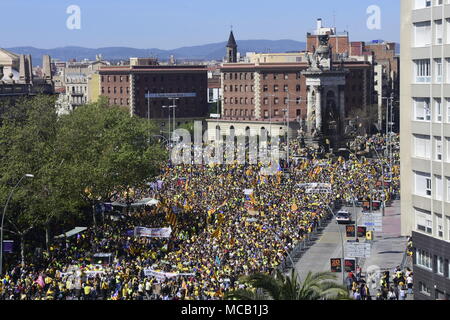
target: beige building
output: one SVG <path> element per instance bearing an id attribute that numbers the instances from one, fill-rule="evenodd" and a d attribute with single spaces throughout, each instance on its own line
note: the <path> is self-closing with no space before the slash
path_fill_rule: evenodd
<path id="1" fill-rule="evenodd" d="M 402 235 L 413 235 L 414 255 L 414 293 L 416 299 L 450 299 L 450 293 L 450 154 L 450 0 L 401 0 L 401 79 L 400 100 L 401 124 L 400 128 L 401 138 L 401 189 Z"/>

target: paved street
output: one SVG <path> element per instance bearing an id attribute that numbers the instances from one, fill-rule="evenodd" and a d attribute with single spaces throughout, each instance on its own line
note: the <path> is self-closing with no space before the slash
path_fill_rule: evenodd
<path id="1" fill-rule="evenodd" d="M 315 272 L 324 271 L 330 271 L 330 258 L 338 258 L 342 256 L 342 250 L 341 239 L 338 228 L 340 228 L 345 238 L 345 226 L 341 225 L 339 227 L 333 219 L 325 229 L 318 235 L 318 239 L 316 241 L 302 256 L 296 264 L 296 269 L 300 276 L 300 279 L 304 279 L 309 271 Z"/>
<path id="2" fill-rule="evenodd" d="M 363 267 L 363 272 L 365 272 L 369 266 L 378 266 L 381 271 L 388 270 L 392 270 L 397 266 L 401 264 L 408 239 L 400 236 L 400 202 L 396 200 L 391 207 L 386 208 L 385 217 L 383 217 L 383 232 L 379 234 L 375 234 L 375 240 L 373 244 L 370 258 L 360 260 L 359 262 Z M 333 219 L 330 223 L 318 236 L 314 244 L 301 257 L 296 263 L 296 269 L 303 280 L 310 271 L 330 271 L 330 258 L 342 258 L 341 240 L 338 228 L 341 228 L 345 242 L 345 225 L 338 226 Z M 357 208 L 358 220 L 361 220 L 362 212 L 362 208 Z M 351 213 L 354 220 L 353 208 L 343 208 Z M 339 275 L 339 280 L 341 280 L 341 275 Z M 373 296 L 377 292 L 372 292 Z"/>

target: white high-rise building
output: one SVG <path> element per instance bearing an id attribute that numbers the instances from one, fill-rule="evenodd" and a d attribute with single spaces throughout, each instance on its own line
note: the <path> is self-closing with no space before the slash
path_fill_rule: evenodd
<path id="1" fill-rule="evenodd" d="M 414 293 L 416 299 L 450 299 L 450 113 L 450 0 L 401 0 L 401 76 L 400 99 L 401 125 L 400 129 L 401 147 L 401 172 L 402 234 L 413 236 L 414 254 Z"/>

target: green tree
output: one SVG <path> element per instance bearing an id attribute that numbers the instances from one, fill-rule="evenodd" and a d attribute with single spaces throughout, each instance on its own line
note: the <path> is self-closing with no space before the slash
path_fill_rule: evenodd
<path id="1" fill-rule="evenodd" d="M 314 273 L 309 272 L 303 283 L 299 281 L 296 272 L 293 270 L 289 277 L 278 271 L 274 276 L 260 273 L 255 274 L 242 278 L 242 282 L 249 285 L 251 289 L 239 289 L 228 293 L 226 299 L 249 300 L 324 300 L 349 299 L 347 290 L 344 286 L 340 285 L 335 282 L 336 277 L 333 273 L 323 272 Z"/>
<path id="2" fill-rule="evenodd" d="M 130 116 L 128 111 L 119 107 L 108 107 L 102 99 L 98 103 L 80 107 L 70 114 L 58 117 L 55 105 L 55 97 L 39 96 L 32 99 L 24 99 L 8 106 L 1 117 L 0 136 L 0 201 L 4 204 L 11 189 L 26 172 L 36 176 L 31 180 L 27 180 L 15 191 L 14 196 L 8 207 L 5 230 L 21 239 L 22 264 L 25 259 L 25 240 L 30 231 L 39 232 L 44 231 L 47 247 L 50 241 L 52 227 L 61 229 L 71 221 L 77 219 L 88 203 L 93 208 L 97 202 L 109 200 L 114 193 L 127 191 L 131 187 L 140 187 L 158 173 L 160 162 L 167 157 L 159 145 L 149 143 L 148 132 L 154 130 L 145 120 Z"/>
<path id="3" fill-rule="evenodd" d="M 62 160 L 55 150 L 55 143 L 58 130 L 58 121 L 55 106 L 55 98 L 47 96 L 40 96 L 33 99 L 22 99 L 15 104 L 11 104 L 6 112 L 2 117 L 2 125 L 0 129 L 0 174 L 0 201 L 4 202 L 12 187 L 24 173 L 32 173 L 36 177 L 30 181 L 26 181 L 15 193 L 6 216 L 7 230 L 19 237 L 21 241 L 21 249 L 22 263 L 24 263 L 25 236 L 32 230 L 37 227 L 45 228 L 48 240 L 49 227 L 53 220 L 61 214 L 75 209 L 70 205 L 74 204 L 67 189 L 67 183 L 62 178 L 60 173 Z"/>
<path id="4" fill-rule="evenodd" d="M 108 107 L 103 99 L 97 103 L 83 106 L 78 108 L 72 113 L 61 118 L 61 131 L 58 137 L 58 152 L 62 154 L 69 164 L 70 177 L 74 183 L 77 194 L 88 204 L 92 207 L 93 219 L 95 224 L 95 205 L 100 202 L 107 201 L 117 192 L 126 192 L 132 187 L 140 187 L 159 172 L 160 164 L 166 157 L 164 150 L 158 145 L 149 143 L 148 133 L 156 131 L 154 126 L 144 119 L 136 117 L 130 117 L 128 110 L 117 106 Z"/>

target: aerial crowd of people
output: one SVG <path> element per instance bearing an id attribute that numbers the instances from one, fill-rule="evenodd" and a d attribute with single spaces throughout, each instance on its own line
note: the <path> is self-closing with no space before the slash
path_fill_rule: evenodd
<path id="1" fill-rule="evenodd" d="M 159 202 L 155 205 L 131 208 L 127 205 L 117 221 L 108 219 L 70 237 L 54 239 L 39 261 L 21 266 L 19 262 L 9 265 L 0 282 L 0 299 L 13 300 L 64 300 L 68 299 L 141 300 L 222 300 L 230 290 L 247 287 L 240 281 L 242 276 L 258 272 L 271 273 L 287 258 L 287 254 L 315 228 L 319 222 L 328 219 L 336 203 L 356 200 L 362 203 L 383 199 L 389 202 L 399 189 L 398 151 L 393 153 L 394 159 L 389 173 L 382 159 L 374 157 L 358 157 L 365 149 L 382 148 L 387 144 L 384 135 L 358 138 L 350 147 L 353 151 L 348 160 L 331 154 L 324 156 L 314 149 L 304 147 L 299 140 L 290 141 L 291 157 L 289 169 L 283 163 L 275 175 L 261 175 L 261 164 L 197 165 L 166 165 L 147 189 L 133 190 L 126 195 L 116 196 L 112 201 L 125 204 L 151 196 Z M 135 236 L 134 227 L 159 228 L 171 228 L 170 237 L 164 238 Z M 315 183 L 327 184 L 330 188 L 317 193 L 306 185 Z M 408 275 L 398 281 L 398 287 L 409 286 Z M 387 188 L 379 188 L 383 173 Z M 398 147 L 398 136 L 394 136 L 393 146 Z M 364 286 L 354 289 L 367 292 Z"/>

